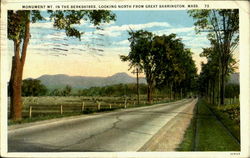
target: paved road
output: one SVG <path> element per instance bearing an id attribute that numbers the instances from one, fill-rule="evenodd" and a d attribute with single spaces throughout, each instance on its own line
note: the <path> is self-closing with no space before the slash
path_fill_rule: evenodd
<path id="1" fill-rule="evenodd" d="M 182 111 L 189 106 L 193 99 L 187 99 L 176 102 L 166 104 L 159 104 L 152 106 L 129 109 L 124 109 L 117 111 L 108 113 L 104 113 L 86 116 L 77 117 L 73 119 L 65 119 L 57 121 L 52 121 L 45 124 L 36 124 L 29 127 L 26 127 L 14 129 L 10 129 L 8 133 L 8 152 L 43 152 L 56 151 L 54 152 L 69 151 L 75 152 L 82 151 L 137 151 L 169 121 Z"/>

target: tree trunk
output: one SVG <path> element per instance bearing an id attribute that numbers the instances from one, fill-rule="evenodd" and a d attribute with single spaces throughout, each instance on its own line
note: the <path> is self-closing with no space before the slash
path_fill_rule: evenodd
<path id="1" fill-rule="evenodd" d="M 19 40 L 20 39 L 14 40 L 14 55 L 12 59 L 12 67 L 10 81 L 10 99 L 11 97 L 10 104 L 10 116 L 12 120 L 21 120 L 22 118 L 22 94 L 22 80 L 24 63 L 25 63 L 27 49 L 30 37 L 30 26 L 29 15 L 28 13 L 26 18 L 27 18 L 25 22 L 25 34 L 23 40 L 22 51 L 20 54 L 20 50 L 21 41 Z"/>
<path id="2" fill-rule="evenodd" d="M 183 96 L 182 95 L 182 89 L 181 87 L 180 98 L 181 100 Z"/>
<path id="3" fill-rule="evenodd" d="M 225 76 L 226 74 L 224 72 L 224 68 L 222 67 L 221 79 L 220 90 L 220 105 L 224 105 L 225 91 Z"/>
<path id="4" fill-rule="evenodd" d="M 212 91 L 212 104 L 215 104 L 215 82 L 213 82 Z"/>
<path id="5" fill-rule="evenodd" d="M 15 51 L 15 55 L 12 60 L 12 66 L 10 84 L 10 99 L 11 97 L 10 104 L 10 115 L 11 119 L 16 120 L 21 120 L 22 116 L 22 106 L 21 93 L 22 77 L 23 69 L 23 65 L 19 57 L 20 43 L 21 42 L 14 42 Z"/>
<path id="6" fill-rule="evenodd" d="M 140 102 L 140 97 L 139 84 L 139 70 L 137 67 L 136 69 L 137 83 L 137 103 L 139 106 Z"/>
<path id="7" fill-rule="evenodd" d="M 147 99 L 148 103 L 151 103 L 152 101 L 152 94 L 153 88 L 151 84 L 148 84 L 147 93 Z"/>
<path id="8" fill-rule="evenodd" d="M 170 102 L 172 99 L 172 88 L 173 86 L 171 82 L 170 89 Z"/>
<path id="9" fill-rule="evenodd" d="M 22 76 L 22 70 L 23 68 L 19 65 L 21 64 L 16 64 L 18 67 L 13 70 L 14 73 L 12 74 L 13 78 L 10 82 L 11 98 L 11 103 L 10 107 L 11 111 L 11 118 L 14 120 L 21 120 L 22 116 L 22 105 L 21 94 Z"/>

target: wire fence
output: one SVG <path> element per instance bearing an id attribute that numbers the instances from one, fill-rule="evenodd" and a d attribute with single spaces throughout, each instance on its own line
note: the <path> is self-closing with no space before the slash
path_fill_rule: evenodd
<path id="1" fill-rule="evenodd" d="M 28 118 L 30 118 L 43 115 L 64 114 L 75 113 L 90 113 L 104 111 L 108 111 L 125 108 L 137 107 L 141 106 L 150 105 L 146 100 L 146 98 L 141 99 L 139 105 L 136 98 L 124 97 L 68 97 L 26 97 L 24 98 L 23 99 L 23 109 L 22 114 L 24 118 L 30 117 Z M 155 104 L 163 102 L 166 102 L 170 100 L 169 98 L 159 98 L 161 97 L 154 99 L 151 103 L 151 104 Z M 8 109 L 9 113 L 10 113 L 10 108 Z"/>

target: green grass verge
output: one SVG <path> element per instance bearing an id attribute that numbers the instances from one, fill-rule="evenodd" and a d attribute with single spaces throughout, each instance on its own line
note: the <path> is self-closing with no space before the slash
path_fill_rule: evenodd
<path id="1" fill-rule="evenodd" d="M 191 150 L 200 151 L 240 151 L 240 146 L 237 142 L 234 137 L 232 137 L 228 131 L 222 125 L 211 112 L 206 105 L 206 104 L 203 100 L 199 100 L 196 106 L 198 107 L 197 121 L 196 123 L 194 117 L 184 136 L 183 142 L 180 144 L 177 150 L 182 151 L 193 151 Z M 195 135 L 195 128 L 197 128 L 197 132 Z"/>
<path id="2" fill-rule="evenodd" d="M 196 122 L 197 121 L 196 118 L 196 114 L 197 106 L 195 106 L 193 113 L 194 114 L 189 126 L 186 130 L 185 133 L 184 137 L 182 142 L 176 150 L 179 151 L 194 151 L 195 139 Z"/>
<path id="3" fill-rule="evenodd" d="M 210 104 L 209 106 L 210 108 L 216 115 L 220 120 L 228 129 L 232 134 L 233 136 L 237 138 L 238 141 L 240 141 L 240 111 L 239 104 L 230 105 L 226 105 L 222 106 L 212 105 Z"/>
<path id="4" fill-rule="evenodd" d="M 81 113 L 66 113 L 64 114 L 45 114 L 47 115 L 43 114 L 39 115 L 35 117 L 29 118 L 23 118 L 22 120 L 18 121 L 8 120 L 8 124 L 9 126 L 12 125 L 27 123 L 29 123 L 39 121 L 48 120 L 58 118 L 67 117 L 72 116 L 81 115 Z"/>

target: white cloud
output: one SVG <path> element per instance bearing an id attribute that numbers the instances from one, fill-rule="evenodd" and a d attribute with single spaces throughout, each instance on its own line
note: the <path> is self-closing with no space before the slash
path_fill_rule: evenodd
<path id="1" fill-rule="evenodd" d="M 105 30 L 120 31 L 126 31 L 131 29 L 136 30 L 149 28 L 156 27 L 170 27 L 170 25 L 166 22 L 150 22 L 152 23 L 138 24 L 130 24 L 128 25 L 114 26 L 109 27 Z"/>
<path id="2" fill-rule="evenodd" d="M 127 31 L 131 29 L 134 30 L 145 29 L 155 27 L 171 27 L 169 26 L 171 25 L 166 22 L 149 22 L 151 23 L 139 24 L 130 24 L 118 26 L 116 24 L 116 26 L 111 23 L 110 25 L 106 24 L 108 25 L 105 25 L 109 27 L 105 27 L 103 31 L 99 31 L 99 30 L 96 32 L 100 32 L 107 36 L 113 37 L 117 37 L 122 35 L 124 31 Z"/>
<path id="3" fill-rule="evenodd" d="M 31 23 L 31 28 L 40 28 L 49 29 L 53 29 L 53 23 L 52 22 L 48 22 L 42 23 L 36 22 L 38 23 Z"/>
<path id="4" fill-rule="evenodd" d="M 43 18 L 47 21 L 50 21 L 50 17 L 45 17 Z"/>
<path id="5" fill-rule="evenodd" d="M 129 45 L 129 41 L 127 40 L 121 40 L 123 41 L 116 42 L 113 44 L 120 45 Z"/>
<path id="6" fill-rule="evenodd" d="M 53 39 L 61 39 L 61 40 L 65 38 L 66 38 L 66 36 L 65 32 L 54 32 L 56 33 L 49 34 L 44 37 L 44 38 Z"/>
<path id="7" fill-rule="evenodd" d="M 183 43 L 187 46 L 185 47 L 193 48 L 197 48 L 195 49 L 199 48 L 199 50 L 202 50 L 202 48 L 205 48 L 209 46 L 208 43 L 209 45 L 208 39 L 207 41 L 206 37 L 198 37 L 192 36 L 194 37 L 190 37 L 189 40 L 184 40 Z"/>
<path id="8" fill-rule="evenodd" d="M 89 25 L 89 23 L 82 19 L 80 20 L 80 24 L 73 24 L 70 26 L 78 28 Z"/>
<path id="9" fill-rule="evenodd" d="M 160 35 L 174 33 L 176 34 L 181 33 L 185 33 L 189 32 L 194 31 L 194 27 L 189 27 L 177 28 L 173 28 L 172 26 L 172 28 L 160 30 L 158 31 L 154 31 L 155 34 Z"/>
<path id="10" fill-rule="evenodd" d="M 104 30 L 103 33 L 105 36 L 116 37 L 117 37 L 123 34 L 121 33 L 123 32 L 118 31 L 106 30 Z"/>

